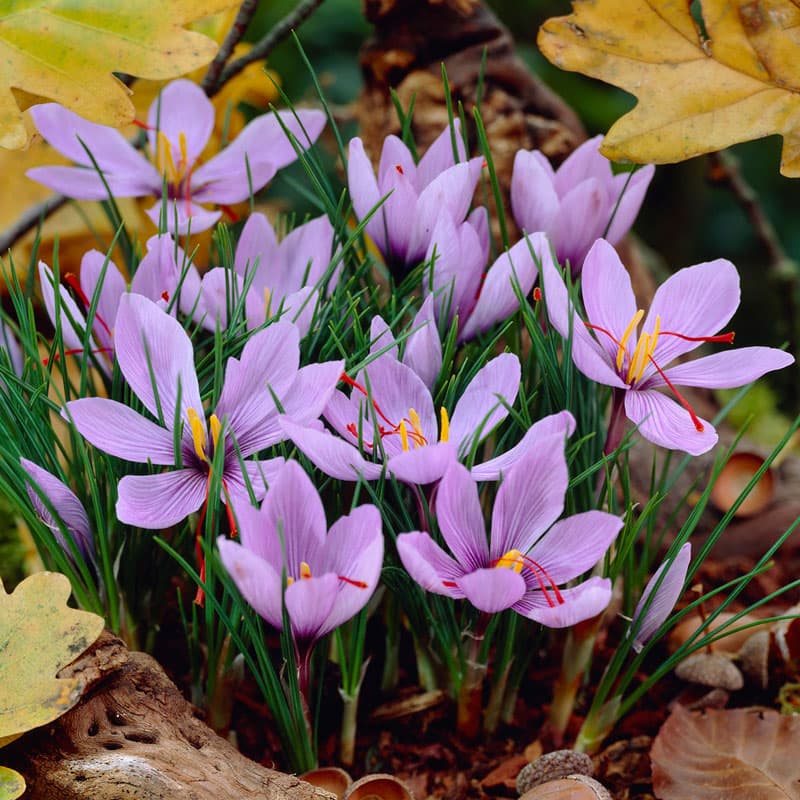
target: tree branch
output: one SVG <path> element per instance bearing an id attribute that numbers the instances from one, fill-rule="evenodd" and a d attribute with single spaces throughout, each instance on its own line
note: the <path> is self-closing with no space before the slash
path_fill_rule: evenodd
<path id="1" fill-rule="evenodd" d="M 258 0 L 243 0 L 236 17 L 227 35 L 221 45 L 216 56 L 211 63 L 200 85 L 206 94 L 211 97 L 218 92 L 225 81 L 220 80 L 224 68 L 237 44 L 241 41 L 258 7 Z"/>
<path id="2" fill-rule="evenodd" d="M 54 194 L 43 201 L 26 209 L 12 225 L 0 234 L 0 255 L 4 255 L 18 239 L 68 202 L 70 198 L 60 194 Z"/>

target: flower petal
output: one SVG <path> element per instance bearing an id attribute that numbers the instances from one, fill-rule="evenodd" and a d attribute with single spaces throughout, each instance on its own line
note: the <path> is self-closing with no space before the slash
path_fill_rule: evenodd
<path id="1" fill-rule="evenodd" d="M 592 244 L 603 234 L 607 221 L 608 198 L 605 188 L 599 180 L 590 178 L 571 189 L 561 200 L 561 205 L 556 222 L 556 231 L 552 237 L 559 261 L 563 264 L 569 263 L 573 275 L 577 275 L 580 271 L 585 257 Z"/>
<path id="2" fill-rule="evenodd" d="M 191 202 L 184 196 L 176 199 L 170 199 L 162 198 L 148 210 L 144 211 L 155 225 L 161 227 L 162 209 L 164 209 L 165 230 L 174 235 L 186 236 L 190 233 L 195 234 L 210 229 L 223 214 L 219 211 L 210 211 L 195 202 Z"/>
<path id="3" fill-rule="evenodd" d="M 364 150 L 362 141 L 358 136 L 350 140 L 348 148 L 348 186 L 355 213 L 359 220 L 363 220 L 379 203 L 382 196 L 372 165 Z M 366 226 L 366 231 L 373 240 L 377 248 L 383 253 L 388 253 L 388 242 L 382 216 L 379 210 L 371 218 Z"/>
<path id="4" fill-rule="evenodd" d="M 519 150 L 515 155 L 511 181 L 510 195 L 513 215 L 518 227 L 526 233 L 531 234 L 538 232 L 554 234 L 556 218 L 561 204 L 554 186 L 555 175 L 549 162 L 538 152 Z"/>
<path id="5" fill-rule="evenodd" d="M 458 585 L 472 605 L 483 612 L 494 613 L 507 609 L 518 603 L 525 593 L 525 583 L 521 575 L 510 569 L 500 568 L 483 568 L 464 575 L 456 581 Z"/>
<path id="6" fill-rule="evenodd" d="M 548 604 L 547 599 L 541 591 L 528 591 L 519 602 L 514 605 L 514 610 L 526 617 L 548 627 L 555 628 L 570 627 L 578 623 L 595 617 L 608 607 L 611 597 L 611 583 L 609 579 L 595 576 L 575 587 L 559 590 L 564 602 L 552 606 Z"/>
<path id="7" fill-rule="evenodd" d="M 207 496 L 207 476 L 197 470 L 191 469 L 180 469 L 152 475 L 127 475 L 122 478 L 118 487 L 118 499 L 116 505 L 116 514 L 120 522 L 147 529 L 161 529 L 176 525 L 202 506 Z"/>
<path id="8" fill-rule="evenodd" d="M 639 433 L 645 438 L 663 447 L 685 451 L 693 455 L 699 455 L 713 448 L 718 438 L 716 431 L 710 422 L 700 419 L 703 431 L 697 430 L 688 412 L 675 401 L 655 390 L 630 390 L 625 395 L 625 408 L 628 418 L 638 426 Z"/>
<path id="9" fill-rule="evenodd" d="M 55 278 L 51 270 L 44 262 L 40 261 L 38 266 L 41 289 L 47 312 L 54 327 L 61 330 L 62 343 L 65 349 L 83 351 L 83 333 L 86 327 L 86 319 L 68 292 L 60 285 L 55 285 Z M 59 291 L 59 303 L 61 313 L 57 314 L 55 292 Z"/>
<path id="10" fill-rule="evenodd" d="M 453 145 L 454 141 L 458 156 L 458 162 L 466 161 L 466 153 L 460 127 L 460 119 L 454 118 L 452 128 L 448 124 L 445 128 L 428 148 L 416 168 L 416 185 L 419 191 L 429 184 L 438 175 L 455 164 Z"/>
<path id="11" fill-rule="evenodd" d="M 62 416 L 72 422 L 84 438 L 97 448 L 117 457 L 133 462 L 171 465 L 175 463 L 174 438 L 170 431 L 150 421 L 122 403 L 103 398 L 84 398 L 67 402 Z"/>
<path id="12" fill-rule="evenodd" d="M 272 226 L 264 214 L 257 212 L 250 215 L 241 232 L 234 256 L 234 263 L 236 271 L 243 277 L 254 275 L 249 287 L 258 294 L 262 294 L 265 288 L 270 288 L 269 276 L 271 266 L 277 257 L 278 247 L 277 237 Z"/>
<path id="13" fill-rule="evenodd" d="M 599 149 L 603 137 L 599 135 L 584 142 L 576 148 L 560 166 L 554 175 L 554 183 L 560 197 L 564 197 L 573 188 L 588 179 L 594 179 L 601 183 L 607 182 L 612 177 L 612 172 L 610 162 L 600 154 Z"/>
<path id="14" fill-rule="evenodd" d="M 284 599 L 295 639 L 306 644 L 314 642 L 324 634 L 324 626 L 333 609 L 337 597 L 339 580 L 335 574 L 328 573 L 318 577 L 296 580 L 286 588 Z"/>
<path id="15" fill-rule="evenodd" d="M 82 257 L 79 277 L 81 289 L 86 297 L 91 301 L 97 290 L 98 300 L 93 325 L 93 332 L 100 346 L 113 350 L 112 332 L 114 327 L 120 298 L 127 290 L 127 284 L 119 269 L 110 258 L 96 250 L 91 250 Z"/>
<path id="16" fill-rule="evenodd" d="M 397 548 L 401 561 L 411 577 L 425 590 L 457 599 L 464 597 L 464 593 L 457 585 L 456 580 L 464 575 L 464 568 L 459 564 L 431 539 L 430 534 L 419 532 L 401 533 L 397 538 Z"/>
<path id="17" fill-rule="evenodd" d="M 404 483 L 426 485 L 439 480 L 451 464 L 457 463 L 457 454 L 454 446 L 448 442 L 438 442 L 419 447 L 415 447 L 404 452 L 396 452 L 387 458 L 386 464 L 387 472 Z"/>
<path id="18" fill-rule="evenodd" d="M 650 164 L 636 170 L 630 180 L 627 173 L 616 175 L 612 180 L 612 186 L 609 196 L 612 207 L 613 219 L 604 237 L 613 245 L 616 245 L 632 226 L 643 202 L 646 193 L 655 171 L 655 167 Z"/>
<path id="19" fill-rule="evenodd" d="M 433 311 L 433 296 L 428 296 L 423 303 L 419 311 L 412 321 L 410 334 L 406 340 L 402 361 L 416 373 L 431 391 L 434 387 L 442 367 L 442 346 Z"/>

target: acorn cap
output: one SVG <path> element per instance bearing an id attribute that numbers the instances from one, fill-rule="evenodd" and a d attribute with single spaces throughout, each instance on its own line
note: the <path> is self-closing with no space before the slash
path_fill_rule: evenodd
<path id="1" fill-rule="evenodd" d="M 336 767 L 322 767 L 307 772 L 299 776 L 301 780 L 328 791 L 340 799 L 345 791 L 353 782 L 351 776 L 343 769 Z"/>
<path id="2" fill-rule="evenodd" d="M 363 777 L 350 785 L 342 796 L 342 800 L 414 800 L 414 796 L 404 782 L 390 774 L 371 774 Z"/>
<path id="3" fill-rule="evenodd" d="M 591 776 L 595 773 L 591 758 L 587 754 L 569 750 L 558 750 L 543 755 L 522 768 L 516 779 L 516 787 L 519 794 L 523 795 L 535 786 L 571 775 L 579 774 Z"/>
<path id="4" fill-rule="evenodd" d="M 688 682 L 733 691 L 741 689 L 745 683 L 742 673 L 730 659 L 721 654 L 704 652 L 694 654 L 681 661 L 675 669 L 675 673 L 677 677 Z"/>
<path id="5" fill-rule="evenodd" d="M 534 786 L 521 796 L 519 800 L 613 800 L 612 795 L 604 786 L 589 776 L 576 774 Z"/>

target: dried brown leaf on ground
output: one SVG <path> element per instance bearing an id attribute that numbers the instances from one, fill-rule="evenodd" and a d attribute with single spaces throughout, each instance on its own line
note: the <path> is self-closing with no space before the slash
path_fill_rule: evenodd
<path id="1" fill-rule="evenodd" d="M 788 177 L 800 177 L 800 39 L 800 7 L 796 0 L 701 0 L 702 25 L 692 17 L 689 2 L 676 3 L 672 0 L 574 0 L 572 15 L 549 19 L 541 28 L 537 42 L 547 58 L 563 69 L 584 73 L 635 94 L 639 101 L 635 108 L 612 126 L 601 150 L 610 159 L 649 163 L 670 163 L 727 147 L 731 144 L 778 133 L 784 137 L 781 172 Z"/>
<path id="2" fill-rule="evenodd" d="M 709 710 L 701 713 L 691 712 L 677 706 L 656 737 L 651 753 L 654 792 L 660 800 L 782 800 L 800 798 L 800 718 L 780 715 L 775 710 L 756 708 Z"/>

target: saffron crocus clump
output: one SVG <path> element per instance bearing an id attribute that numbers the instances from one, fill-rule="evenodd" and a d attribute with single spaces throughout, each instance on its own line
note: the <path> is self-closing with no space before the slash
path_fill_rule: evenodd
<path id="1" fill-rule="evenodd" d="M 88 561 L 94 561 L 94 541 L 87 513 L 79 499 L 67 485 L 54 475 L 26 458 L 20 458 L 20 462 L 28 477 L 26 489 L 36 514 L 50 530 L 67 555 L 72 559 L 73 553 L 63 534 L 62 525 L 68 533 L 81 556 Z M 42 499 L 42 495 L 47 498 L 53 510 L 58 516 L 58 520 Z"/>
<path id="2" fill-rule="evenodd" d="M 633 649 L 638 653 L 666 620 L 679 598 L 684 585 L 691 558 L 691 544 L 687 542 L 679 550 L 672 561 L 666 561 L 661 565 L 648 582 L 637 605 L 630 624 L 629 633 L 633 633 Z M 655 594 L 645 611 L 644 609 L 654 590 Z M 666 568 L 666 575 L 661 578 Z"/>
<path id="3" fill-rule="evenodd" d="M 571 354 L 576 367 L 589 378 L 615 389 L 605 451 L 612 452 L 621 441 L 624 416 L 636 424 L 641 435 L 658 445 L 696 455 L 709 451 L 719 438 L 711 423 L 699 417 L 677 387 L 732 388 L 742 386 L 770 371 L 786 367 L 795 361 L 788 353 L 769 347 L 748 347 L 718 353 L 669 367 L 670 362 L 706 342 L 733 343 L 734 333 L 716 334 L 729 322 L 740 302 L 739 276 L 733 264 L 723 258 L 679 270 L 659 287 L 647 314 L 637 306 L 629 276 L 614 249 L 605 240 L 598 240 L 587 255 L 582 274 L 582 297 L 587 319 L 583 322 L 576 312 L 561 275 L 553 264 L 544 261 L 543 274 L 544 294 L 550 321 L 564 338 L 571 336 Z"/>
<path id="4" fill-rule="evenodd" d="M 414 532 L 398 535 L 397 547 L 401 560 L 413 579 L 428 591 L 458 599 L 466 599 L 482 612 L 493 613 L 509 608 L 548 627 L 565 627 L 600 614 L 611 598 L 611 581 L 595 576 L 574 587 L 563 586 L 594 567 L 602 557 L 622 526 L 622 519 L 602 511 L 590 511 L 555 522 L 563 511 L 568 478 L 564 449 L 565 435 L 554 432 L 539 441 L 539 446 L 526 452 L 504 478 L 495 500 L 488 544 L 477 486 L 466 468 L 459 464 L 451 464 L 437 488 L 436 512 L 439 528 L 449 553 L 439 546 L 427 532 Z"/>
<path id="5" fill-rule="evenodd" d="M 246 479 L 239 462 L 285 438 L 277 422 L 276 397 L 285 413 L 305 424 L 317 418 L 331 395 L 342 368 L 342 362 L 326 362 L 299 369 L 299 333 L 291 323 L 279 321 L 250 337 L 239 358 L 228 358 L 220 400 L 206 422 L 195 369 L 193 345 L 180 323 L 148 299 L 136 294 L 126 294 L 120 299 L 115 335 L 117 360 L 125 380 L 152 417 L 145 417 L 122 403 L 103 398 L 83 398 L 66 403 L 64 414 L 90 443 L 108 453 L 130 461 L 172 467 L 168 471 L 147 475 L 127 475 L 119 482 L 116 512 L 121 522 L 145 528 L 163 528 L 177 523 L 201 507 L 207 498 L 216 448 L 224 446 L 221 482 L 224 495 L 248 498 L 248 481 L 257 499 L 264 496 L 267 484 L 283 459 L 245 461 Z"/>
<path id="6" fill-rule="evenodd" d="M 297 325 L 303 335 L 308 334 L 319 298 L 318 290 L 331 260 L 335 230 L 326 216 L 315 218 L 294 229 L 279 243 L 273 227 L 263 214 L 255 213 L 250 216 L 241 233 L 234 257 L 235 274 L 222 268 L 211 269 L 203 278 L 202 286 L 206 328 L 227 327 L 230 309 L 244 292 L 245 312 L 248 330 L 259 327 L 279 312 Z M 328 294 L 335 288 L 336 276 L 335 272 L 328 284 Z"/>
<path id="7" fill-rule="evenodd" d="M 390 134 L 384 141 L 377 178 L 359 137 L 351 140 L 349 145 L 348 184 L 356 215 L 360 221 L 373 213 L 366 225 L 366 231 L 382 254 L 394 276 L 402 276 L 425 256 L 439 214 L 446 210 L 456 225 L 463 222 L 470 207 L 483 165 L 482 157 L 467 160 L 459 130 L 459 123 L 455 120 L 453 130 L 448 126 L 429 148 L 418 164 L 400 139 Z M 454 161 L 453 139 L 458 150 L 459 164 Z"/>
<path id="8" fill-rule="evenodd" d="M 201 204 L 213 203 L 223 205 L 241 202 L 260 189 L 283 167 L 295 161 L 297 156 L 293 143 L 284 131 L 284 127 L 294 136 L 301 150 L 307 148 L 318 138 L 325 124 L 324 113 L 314 110 L 269 113 L 257 118 L 247 125 L 229 146 L 203 164 L 199 160 L 214 127 L 214 107 L 198 85 L 186 80 L 177 80 L 167 85 L 150 107 L 146 127 L 152 163 L 146 159 L 115 129 L 89 122 L 57 104 L 35 105 L 30 112 L 39 131 L 49 144 L 79 165 L 75 167 L 54 166 L 33 168 L 26 173 L 29 177 L 70 197 L 88 200 L 105 200 L 110 192 L 115 197 L 156 196 L 159 201 L 145 213 L 158 225 L 165 200 L 167 231 L 182 235 L 209 229 L 219 218 L 222 212 L 209 210 Z M 166 196 L 161 198 L 165 180 Z"/>
<path id="9" fill-rule="evenodd" d="M 511 184 L 511 201 L 514 218 L 519 227 L 529 233 L 541 231 L 548 235 L 554 247 L 558 261 L 563 264 L 569 262 L 573 275 L 577 275 L 590 248 L 596 239 L 603 237 L 614 245 L 628 232 L 636 217 L 655 171 L 651 164 L 634 172 L 614 175 L 609 161 L 598 152 L 603 136 L 597 136 L 579 146 L 556 171 L 540 151 L 518 151 L 515 158 Z"/>
<path id="10" fill-rule="evenodd" d="M 380 575 L 384 548 L 380 513 L 374 505 L 360 505 L 335 522 L 328 530 L 322 501 L 311 480 L 296 462 L 288 460 L 273 480 L 260 509 L 243 502 L 234 505 L 241 544 L 224 538 L 218 539 L 219 552 L 224 566 L 249 604 L 275 628 L 281 629 L 284 602 L 293 636 L 302 653 L 306 653 L 316 641 L 348 620 L 364 607 L 376 588 Z"/>

